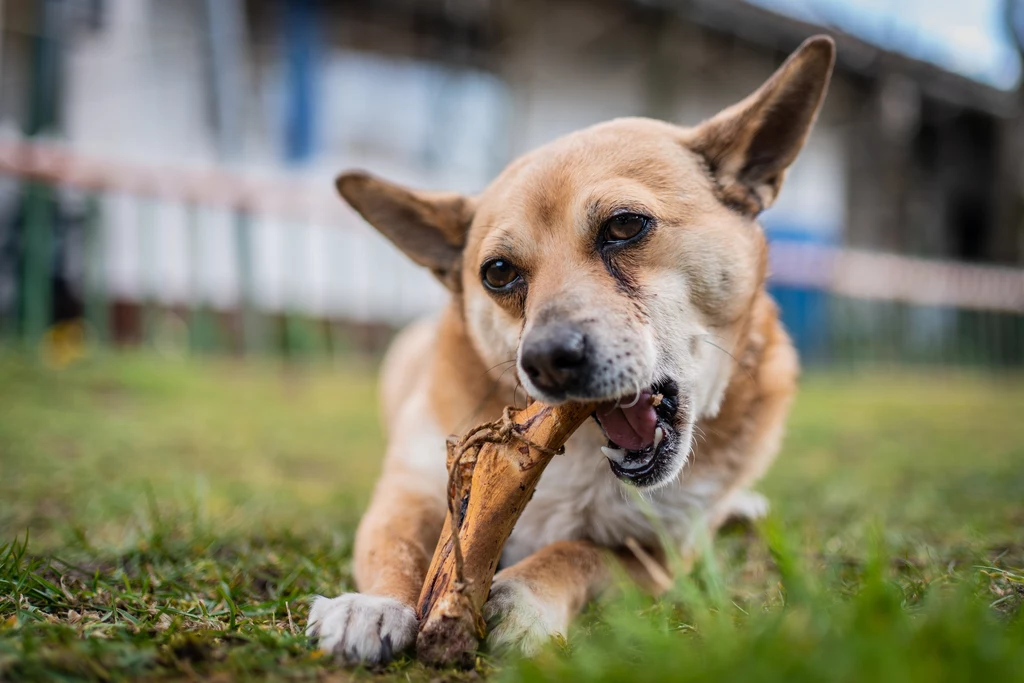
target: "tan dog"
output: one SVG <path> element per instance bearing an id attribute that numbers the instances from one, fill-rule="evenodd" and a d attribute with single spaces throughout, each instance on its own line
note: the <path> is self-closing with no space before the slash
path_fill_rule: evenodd
<path id="1" fill-rule="evenodd" d="M 439 319 L 413 325 L 395 342 L 383 370 L 383 398 L 389 441 L 383 474 L 355 541 L 355 578 L 359 592 L 315 601 L 307 633 L 319 637 L 320 648 L 350 662 L 384 662 L 413 643 L 418 625 L 414 608 L 446 511 L 445 436 L 499 416 L 504 405 L 525 402 L 517 384 L 531 396 L 552 403 L 576 399 L 605 401 L 549 466 L 509 541 L 486 607 L 490 647 L 515 647 L 531 654 L 553 634 L 564 634 L 575 613 L 610 581 L 612 562 L 621 562 L 636 578 L 652 583 L 626 544 L 660 557 L 659 534 L 664 532 L 685 556 L 701 534 L 713 533 L 729 515 L 759 516 L 767 503 L 749 490 L 777 453 L 798 371 L 796 354 L 765 291 L 766 241 L 755 217 L 776 199 L 786 170 L 802 147 L 824 97 L 835 57 L 831 38 L 811 38 L 752 96 L 692 129 L 640 118 L 614 120 L 568 135 L 516 160 L 479 196 L 414 192 L 358 172 L 339 177 L 338 190 L 355 209 L 418 263 L 430 269 L 451 291 L 451 302 Z M 640 488 L 645 504 L 626 494 L 629 486 Z"/>

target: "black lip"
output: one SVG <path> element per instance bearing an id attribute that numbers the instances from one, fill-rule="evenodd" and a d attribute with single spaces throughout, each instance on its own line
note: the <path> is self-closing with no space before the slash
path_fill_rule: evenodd
<path id="1" fill-rule="evenodd" d="M 659 421 L 659 425 L 665 432 L 665 436 L 654 455 L 646 465 L 641 468 L 635 468 L 625 469 L 609 458 L 609 464 L 612 471 L 619 479 L 641 487 L 655 483 L 658 479 L 658 473 L 664 469 L 665 463 L 669 458 L 669 449 L 674 446 L 675 438 L 675 430 L 668 431 Z M 645 453 L 646 451 L 627 451 L 627 459 L 635 452 L 639 457 Z"/>

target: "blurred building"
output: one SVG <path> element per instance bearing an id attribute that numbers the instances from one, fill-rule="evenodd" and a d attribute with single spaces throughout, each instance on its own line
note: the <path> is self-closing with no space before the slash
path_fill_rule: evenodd
<path id="1" fill-rule="evenodd" d="M 641 115 L 692 124 L 749 94 L 807 36 L 826 30 L 838 39 L 839 63 L 821 120 L 764 222 L 774 239 L 846 246 L 933 258 L 1024 265 L 1020 164 L 1007 160 L 1009 131 L 1021 117 L 1021 96 L 855 37 L 841 26 L 823 27 L 738 0 L 350 0 L 342 2 L 295 0 L 3 0 L 0 57 L 0 128 L 59 139 L 80 154 L 157 166 L 225 165 L 244 174 L 301 180 L 330 193 L 330 179 L 342 168 L 359 167 L 419 187 L 471 191 L 481 188 L 514 156 L 572 130 L 617 116 Z M 238 304 L 249 277 L 253 305 L 268 310 L 296 309 L 321 317 L 400 322 L 439 304 L 441 289 L 347 212 L 340 220 L 313 211 L 302 223 L 261 215 L 251 216 L 252 264 L 238 266 L 237 217 L 219 208 L 203 208 L 199 249 L 187 242 L 191 217 L 184 202 L 142 200 L 125 190 L 102 197 L 104 271 L 113 298 L 131 303 L 150 298 L 168 305 L 197 300 L 223 310 Z M 16 186 L 10 178 L 0 180 L 7 225 L 16 224 Z M 793 307 L 817 306 L 812 300 L 792 301 Z"/>

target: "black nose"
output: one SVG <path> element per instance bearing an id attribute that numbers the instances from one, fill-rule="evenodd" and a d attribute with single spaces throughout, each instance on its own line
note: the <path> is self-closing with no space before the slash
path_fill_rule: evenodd
<path id="1" fill-rule="evenodd" d="M 537 388 L 547 392 L 562 393 L 569 391 L 581 384 L 585 378 L 587 355 L 587 341 L 584 333 L 572 325 L 562 323 L 545 325 L 532 331 L 524 341 L 521 356 L 521 362 L 523 369 L 531 381 Z"/>

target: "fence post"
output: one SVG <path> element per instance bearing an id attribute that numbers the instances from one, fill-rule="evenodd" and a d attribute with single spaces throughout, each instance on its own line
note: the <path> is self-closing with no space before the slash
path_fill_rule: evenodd
<path id="1" fill-rule="evenodd" d="M 155 228 L 153 199 L 139 195 L 136 200 L 140 202 L 139 209 L 140 216 L 138 225 L 139 235 L 139 255 L 140 261 L 139 276 L 141 319 L 141 343 L 145 345 L 153 342 L 156 331 L 156 317 L 154 307 L 154 296 L 156 289 L 155 267 L 157 262 L 157 256 L 154 249 Z"/>
<path id="2" fill-rule="evenodd" d="M 300 319 L 301 298 L 298 292 L 300 288 L 296 282 L 292 280 L 293 274 L 305 272 L 301 249 L 305 226 L 297 223 L 290 223 L 284 226 L 283 235 L 285 242 L 285 274 L 286 290 L 282 306 L 284 321 L 285 354 L 290 360 L 294 360 L 308 351 L 307 345 L 308 337 Z"/>
<path id="3" fill-rule="evenodd" d="M 110 342 L 110 315 L 105 278 L 106 274 L 105 244 L 100 219 L 99 197 L 91 193 L 86 200 L 85 245 L 85 282 L 86 286 L 85 297 L 85 317 L 94 336 L 97 346 L 102 346 Z"/>
<path id="4" fill-rule="evenodd" d="M 51 322 L 52 309 L 53 223 L 54 218 L 53 189 L 39 182 L 29 182 L 26 187 L 23 235 L 24 239 L 24 264 L 20 286 L 23 342 L 31 348 L 37 348 Z M 28 137 L 33 138 L 55 126 L 59 109 L 59 69 L 61 30 L 63 24 L 58 19 L 59 8 L 55 0 L 29 3 L 30 13 L 38 23 L 39 30 L 31 39 L 31 56 L 29 64 L 29 78 L 23 81 L 27 86 L 28 119 L 25 131 Z"/>
<path id="5" fill-rule="evenodd" d="M 259 353 L 263 348 L 263 335 L 262 326 L 256 306 L 255 298 L 254 261 L 254 250 L 251 217 L 247 211 L 242 208 L 236 208 L 234 215 L 234 232 L 239 281 L 239 310 L 241 318 L 242 350 L 244 354 Z"/>
<path id="6" fill-rule="evenodd" d="M 203 297 L 201 259 L 202 252 L 200 240 L 201 207 L 195 203 L 190 203 L 186 206 L 187 216 L 187 232 L 191 298 L 188 329 L 190 351 L 194 353 L 209 350 L 215 345 L 211 331 L 210 317 Z"/>
<path id="7" fill-rule="evenodd" d="M 37 348 L 50 324 L 52 291 L 51 273 L 53 244 L 53 221 L 52 189 L 40 183 L 28 183 L 25 201 L 25 214 L 24 235 L 25 241 L 22 283 L 23 342 L 30 348 Z"/>

